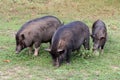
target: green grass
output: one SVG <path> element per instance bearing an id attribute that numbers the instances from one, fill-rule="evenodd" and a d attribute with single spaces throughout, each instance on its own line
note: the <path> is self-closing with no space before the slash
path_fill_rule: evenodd
<path id="1" fill-rule="evenodd" d="M 0 53 L 0 80 L 119 80 L 120 78 L 120 31 L 120 14 L 120 7 L 119 0 L 87 0 L 89 1 L 81 0 L 21 0 L 23 1 L 17 0 L 0 0 Z M 75 20 L 80 20 L 86 23 L 89 27 L 91 29 L 93 22 L 98 19 L 102 19 L 106 24 L 108 31 L 108 39 L 105 47 L 104 54 L 97 57 L 92 56 L 85 58 L 80 56 L 80 53 L 84 54 L 87 53 L 91 54 L 91 51 L 87 51 L 81 50 L 79 54 L 75 52 L 72 54 L 71 63 L 70 65 L 66 65 L 64 62 L 59 68 L 52 67 L 52 60 L 50 54 L 47 52 L 43 50 L 48 47 L 48 44 L 42 44 L 40 49 L 40 53 L 37 57 L 33 57 L 33 54 L 29 55 L 28 54 L 27 55 L 28 51 L 27 49 L 23 50 L 19 55 L 15 54 L 15 39 L 14 37 L 16 33 L 20 28 L 22 24 L 23 24 L 27 21 L 38 17 L 44 16 L 45 15 L 52 15 L 57 16 L 60 20 L 64 22 L 65 24 Z M 92 40 L 91 42 L 91 49 L 92 47 Z"/>

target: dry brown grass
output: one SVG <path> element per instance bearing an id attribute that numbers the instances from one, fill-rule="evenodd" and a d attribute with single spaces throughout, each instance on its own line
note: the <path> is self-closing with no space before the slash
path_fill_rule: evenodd
<path id="1" fill-rule="evenodd" d="M 98 0 L 86 0 L 88 1 L 80 0 L 40 0 L 42 1 L 36 0 L 37 1 L 29 0 L 21 0 L 23 1 L 15 0 L 17 1 L 11 0 L 2 0 L 0 3 L 0 14 L 5 16 L 2 16 L 9 21 L 10 20 L 15 18 L 22 19 L 29 19 L 45 15 L 54 15 L 59 17 L 60 18 L 68 21 L 69 20 L 89 20 L 106 19 L 113 19 L 111 18 L 119 14 L 120 14 L 120 10 L 118 2 L 120 1 L 116 0 L 110 0 L 112 1 L 106 0 L 102 0 L 104 1 Z M 117 6 L 113 5 L 116 4 Z"/>

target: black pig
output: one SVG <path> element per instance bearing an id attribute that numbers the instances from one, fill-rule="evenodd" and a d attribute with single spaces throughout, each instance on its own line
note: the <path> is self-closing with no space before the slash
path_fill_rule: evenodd
<path id="1" fill-rule="evenodd" d="M 93 50 L 94 52 L 98 50 L 99 49 L 102 54 L 104 52 L 102 52 L 107 39 L 107 31 L 106 26 L 104 22 L 100 20 L 96 20 L 98 21 L 95 21 L 92 27 L 92 35 L 91 36 L 93 40 Z"/>
<path id="2" fill-rule="evenodd" d="M 64 25 L 57 29 L 58 30 L 54 33 L 51 44 L 51 48 L 49 49 L 45 49 L 51 54 L 53 61 L 53 65 L 58 67 L 59 66 L 60 66 L 62 61 L 65 59 L 68 64 L 70 61 L 70 55 L 72 51 L 79 50 L 82 44 L 83 46 L 84 44 L 84 48 L 89 50 L 89 37 L 90 35 L 88 26 L 86 25 L 82 22 L 78 21 L 73 21 L 75 22 L 72 22 L 68 24 Z"/>
<path id="3" fill-rule="evenodd" d="M 17 33 L 16 36 L 16 53 L 18 53 L 25 48 L 29 47 L 31 51 L 33 44 L 35 48 L 34 55 L 37 56 L 39 51 L 39 47 L 41 43 L 51 42 L 52 37 L 57 28 L 61 26 L 62 25 L 59 19 L 53 16 L 45 16 L 43 17 L 34 19 L 29 21 L 25 23 Z"/>

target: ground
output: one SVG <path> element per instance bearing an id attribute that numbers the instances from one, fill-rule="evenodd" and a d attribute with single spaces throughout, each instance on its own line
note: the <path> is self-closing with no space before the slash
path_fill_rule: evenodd
<path id="1" fill-rule="evenodd" d="M 120 31 L 120 14 L 120 1 L 118 0 L 86 0 L 88 1 L 82 0 L 30 0 L 1 0 L 0 3 L 0 56 L 0 79 L 3 80 L 56 80 L 119 80 L 120 78 Z M 84 49 L 82 48 L 79 53 L 73 52 L 71 60 L 71 64 L 67 65 L 64 63 L 58 68 L 52 66 L 52 60 L 50 54 L 43 49 L 48 48 L 48 44 L 42 44 L 41 46 L 39 55 L 36 57 L 33 56 L 33 54 L 29 55 L 26 53 L 28 53 L 28 49 L 23 50 L 20 54 L 15 54 L 15 45 L 16 47 L 15 35 L 22 25 L 29 20 L 39 17 L 44 16 L 46 15 L 52 15 L 58 17 L 60 20 L 66 24 L 72 21 L 78 20 L 82 21 L 89 26 L 91 32 L 92 23 L 98 19 L 99 19 L 103 20 L 107 26 L 108 38 L 106 45 L 105 44 L 104 54 L 101 55 L 97 57 L 90 55 L 90 57 L 86 57 L 86 58 L 80 56 L 81 52 L 83 55 L 84 53 L 91 54 L 92 52 L 92 39 L 91 42 L 91 50 L 87 52 L 87 51 L 82 50 Z"/>

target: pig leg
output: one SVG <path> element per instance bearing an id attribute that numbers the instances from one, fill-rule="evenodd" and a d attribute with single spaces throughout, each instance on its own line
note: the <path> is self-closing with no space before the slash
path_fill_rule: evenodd
<path id="1" fill-rule="evenodd" d="M 104 50 L 104 45 L 102 45 L 100 49 L 100 53 L 103 54 L 104 52 L 103 48 Z"/>
<path id="2" fill-rule="evenodd" d="M 85 40 L 83 44 L 84 48 L 88 50 L 90 49 L 89 44 L 89 38 Z"/>
<path id="3" fill-rule="evenodd" d="M 35 45 L 35 46 L 34 56 L 37 56 L 39 52 L 39 50 L 40 42 L 36 42 Z"/>
<path id="4" fill-rule="evenodd" d="M 77 52 L 78 54 L 81 46 L 77 49 Z"/>
<path id="5" fill-rule="evenodd" d="M 106 40 L 104 38 L 101 42 L 102 45 L 100 47 L 100 53 L 103 54 L 104 50 L 103 51 L 105 43 Z"/>
<path id="6" fill-rule="evenodd" d="M 72 50 L 67 50 L 66 57 L 66 61 L 68 65 L 70 62 L 70 57 Z"/>
<path id="7" fill-rule="evenodd" d="M 49 48 L 51 48 L 51 41 L 48 43 L 50 44 Z"/>
<path id="8" fill-rule="evenodd" d="M 39 47 L 37 48 L 36 49 L 35 47 L 34 56 L 38 56 L 39 51 Z"/>
<path id="9" fill-rule="evenodd" d="M 30 55 L 33 51 L 33 47 L 31 45 L 29 48 L 29 53 Z"/>

